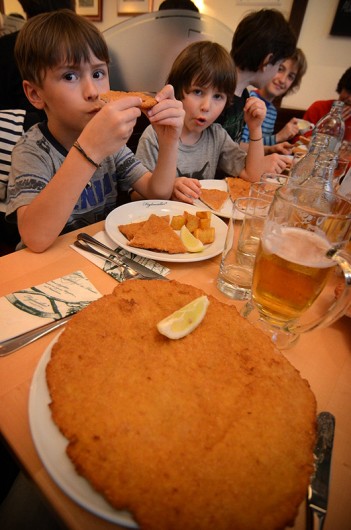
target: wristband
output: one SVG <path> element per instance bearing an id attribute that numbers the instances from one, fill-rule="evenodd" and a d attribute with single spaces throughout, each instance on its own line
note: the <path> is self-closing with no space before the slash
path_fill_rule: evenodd
<path id="1" fill-rule="evenodd" d="M 254 142 L 259 141 L 260 141 L 264 138 L 263 137 L 262 135 L 261 137 L 257 139 L 252 139 L 251 136 L 249 140 Z"/>
<path id="2" fill-rule="evenodd" d="M 101 167 L 101 164 L 96 163 L 92 158 L 90 158 L 81 146 L 78 141 L 75 141 L 73 145 L 83 156 L 83 157 L 97 169 Z"/>

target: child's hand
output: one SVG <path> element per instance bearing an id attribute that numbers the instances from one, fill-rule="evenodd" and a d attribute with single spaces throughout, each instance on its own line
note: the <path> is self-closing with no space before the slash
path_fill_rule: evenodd
<path id="1" fill-rule="evenodd" d="M 298 134 L 299 133 L 299 129 L 298 122 L 297 118 L 292 118 L 276 135 L 276 139 L 277 143 L 283 142 L 292 138 Z"/>
<path id="2" fill-rule="evenodd" d="M 175 181 L 171 199 L 193 204 L 194 199 L 198 199 L 201 193 L 201 185 L 199 180 L 186 177 L 178 177 Z"/>
<path id="3" fill-rule="evenodd" d="M 174 88 L 170 85 L 166 85 L 155 97 L 159 103 L 147 112 L 147 115 L 157 134 L 159 142 L 169 139 L 174 141 L 174 140 L 179 138 L 183 127 L 185 113 L 182 102 L 175 99 L 174 94 Z"/>
<path id="4" fill-rule="evenodd" d="M 266 106 L 264 102 L 256 97 L 249 97 L 246 101 L 244 109 L 244 119 L 249 129 L 250 133 L 254 133 L 256 128 L 261 126 L 264 119 L 266 115 Z"/>
<path id="5" fill-rule="evenodd" d="M 103 105 L 101 109 L 88 123 L 83 130 L 79 137 L 79 141 L 90 155 L 92 159 L 99 163 L 107 156 L 115 153 L 125 145 L 132 133 L 138 117 L 141 115 L 140 104 L 140 98 L 135 96 L 129 96 Z"/>

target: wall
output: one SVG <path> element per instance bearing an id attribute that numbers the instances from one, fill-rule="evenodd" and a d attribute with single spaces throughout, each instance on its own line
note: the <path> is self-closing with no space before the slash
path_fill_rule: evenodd
<path id="1" fill-rule="evenodd" d="M 329 99 L 337 96 L 335 90 L 337 82 L 343 73 L 351 64 L 351 38 L 330 36 L 329 33 L 339 0 L 309 0 L 298 43 L 305 53 L 308 61 L 308 69 L 299 92 L 289 96 L 283 101 L 282 106 L 296 108 L 306 108 L 317 99 Z M 288 18 L 293 0 L 274 0 L 263 2 L 256 0 L 194 0 L 201 11 L 219 20 L 230 27 L 233 31 L 242 17 L 248 12 L 262 7 L 277 8 Z M 95 24 L 102 31 L 127 19 L 126 17 L 117 16 L 117 0 L 103 0 L 103 21 Z M 5 0 L 5 6 L 6 12 L 22 12 L 17 0 Z M 154 10 L 157 10 L 161 0 L 153 0 Z"/>

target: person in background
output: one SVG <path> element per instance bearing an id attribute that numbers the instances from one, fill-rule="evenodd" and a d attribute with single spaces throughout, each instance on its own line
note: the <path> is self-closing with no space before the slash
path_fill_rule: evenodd
<path id="1" fill-rule="evenodd" d="M 293 54 L 296 48 L 296 38 L 289 24 L 279 10 L 271 9 L 264 9 L 250 13 L 244 17 L 238 25 L 234 33 L 230 53 L 236 67 L 237 79 L 237 85 L 232 104 L 227 107 L 217 121 L 222 124 L 234 141 L 240 143 L 244 124 L 244 109 L 246 101 L 249 96 L 248 86 L 254 86 L 260 88 L 267 84 L 276 74 L 281 63 Z M 275 154 L 268 155 L 262 172 L 280 172 L 285 169 L 290 160 Z"/>
<path id="2" fill-rule="evenodd" d="M 339 80 L 336 89 L 339 96 L 339 100 L 344 102 L 343 115 L 345 123 L 345 133 L 344 140 L 351 142 L 351 67 L 349 67 L 343 74 Z M 319 100 L 314 102 L 306 111 L 303 118 L 315 124 L 330 111 L 332 105 L 335 99 L 331 99 L 329 100 Z"/>
<path id="3" fill-rule="evenodd" d="M 0 37 L 0 69 L 1 73 L 0 94 L 0 109 L 23 109 L 27 111 L 24 122 L 24 130 L 26 130 L 33 124 L 46 118 L 45 114 L 39 111 L 29 102 L 24 93 L 22 85 L 22 79 L 15 60 L 14 54 L 14 50 L 19 31 L 17 31 Z M 67 8 L 75 12 L 75 0 L 18 0 L 28 20 L 29 19 L 39 14 Z"/>
<path id="4" fill-rule="evenodd" d="M 218 167 L 227 175 L 238 176 L 248 181 L 259 181 L 264 155 L 261 125 L 266 113 L 264 102 L 256 98 L 248 98 L 244 108 L 244 115 L 250 131 L 251 139 L 246 153 L 230 137 L 220 124 L 214 122 L 225 107 L 230 101 L 235 89 L 236 78 L 234 65 L 228 52 L 220 44 L 207 41 L 199 41 L 191 44 L 180 53 L 174 62 L 166 82 L 174 87 L 176 98 L 182 101 L 185 112 L 184 124 L 180 138 L 177 167 L 177 178 L 174 184 L 172 199 L 191 203 L 201 195 L 201 180 L 214 178 Z M 149 125 L 140 138 L 136 154 L 151 172 L 156 165 L 159 151 L 157 136 Z"/>
<path id="5" fill-rule="evenodd" d="M 158 9 L 160 10 L 177 9 L 191 10 L 194 11 L 199 12 L 199 10 L 195 4 L 190 0 L 164 0 L 160 5 Z"/>
<path id="6" fill-rule="evenodd" d="M 270 146 L 270 148 L 265 147 L 265 152 L 274 152 L 279 146 L 275 145 L 284 142 L 284 148 L 293 147 L 285 142 L 296 136 L 299 131 L 297 118 L 292 118 L 281 130 L 274 134 L 275 123 L 277 116 L 277 109 L 274 104 L 274 100 L 295 92 L 299 89 L 302 78 L 306 72 L 307 68 L 307 61 L 305 55 L 301 49 L 297 48 L 294 54 L 280 64 L 278 71 L 271 81 L 261 88 L 256 90 L 250 91 L 250 95 L 262 99 L 266 105 L 267 109 L 267 114 L 262 126 L 264 141 L 264 146 Z M 242 135 L 242 142 L 248 142 L 249 138 L 249 130 L 245 124 Z"/>
<path id="7" fill-rule="evenodd" d="M 44 110 L 47 116 L 47 122 L 36 124 L 22 136 L 13 149 L 8 188 L 7 220 L 17 222 L 23 244 L 35 252 L 45 251 L 60 234 L 102 220 L 115 208 L 119 189 L 128 190 L 132 186 L 146 198 L 170 198 L 175 178 L 178 144 L 184 118 L 184 112 L 181 102 L 175 99 L 173 87 L 167 85 L 155 96 L 157 103 L 148 113 L 149 120 L 155 128 L 160 146 L 158 161 L 153 173 L 149 172 L 126 145 L 140 114 L 141 99 L 135 95 L 104 104 L 98 97 L 109 90 L 108 62 L 109 58 L 107 45 L 101 33 L 91 22 L 69 10 L 61 10 L 36 16 L 28 20 L 20 32 L 16 42 L 15 55 L 22 75 L 25 94 L 36 108 Z"/>

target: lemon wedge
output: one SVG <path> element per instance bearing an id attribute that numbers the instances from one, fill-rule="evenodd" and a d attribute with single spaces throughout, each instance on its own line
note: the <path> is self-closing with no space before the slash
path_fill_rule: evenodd
<path id="1" fill-rule="evenodd" d="M 185 247 L 188 252 L 200 252 L 203 250 L 204 246 L 202 242 L 198 239 L 194 237 L 194 236 L 185 225 L 183 225 L 180 231 L 180 238 Z"/>
<path id="2" fill-rule="evenodd" d="M 195 299 L 191 302 L 173 313 L 158 323 L 157 328 L 160 333 L 171 339 L 177 339 L 182 338 L 192 332 L 202 321 L 206 313 L 209 302 L 208 297 L 204 295 Z"/>

